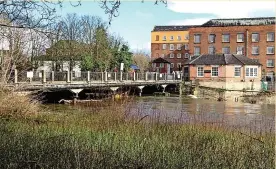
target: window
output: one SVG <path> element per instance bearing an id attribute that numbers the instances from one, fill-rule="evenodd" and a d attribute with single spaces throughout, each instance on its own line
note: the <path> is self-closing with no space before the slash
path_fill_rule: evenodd
<path id="1" fill-rule="evenodd" d="M 163 36 L 163 41 L 166 41 L 166 36 Z"/>
<path id="2" fill-rule="evenodd" d="M 174 58 L 174 53 L 170 53 L 170 58 Z"/>
<path id="3" fill-rule="evenodd" d="M 177 63 L 177 67 L 178 69 L 181 68 L 181 63 Z"/>
<path id="4" fill-rule="evenodd" d="M 174 40 L 174 36 L 170 36 L 170 40 Z"/>
<path id="5" fill-rule="evenodd" d="M 267 54 L 274 54 L 274 46 L 270 46 L 268 47 L 267 48 Z"/>
<path id="6" fill-rule="evenodd" d="M 187 44 L 184 45 L 185 50 L 189 50 L 189 45 Z"/>
<path id="7" fill-rule="evenodd" d="M 166 50 L 167 46 L 167 44 L 163 44 L 162 49 L 165 50 Z"/>
<path id="8" fill-rule="evenodd" d="M 254 55 L 258 55 L 259 53 L 259 47 L 257 46 L 253 46 L 252 48 L 252 52 L 250 52 Z"/>
<path id="9" fill-rule="evenodd" d="M 181 50 L 181 44 L 177 44 L 177 50 Z"/>
<path id="10" fill-rule="evenodd" d="M 189 40 L 189 34 L 186 34 L 184 38 L 186 39 L 184 40 Z"/>
<path id="11" fill-rule="evenodd" d="M 199 54 L 200 56 L 200 47 L 194 47 L 194 55 L 198 56 Z"/>
<path id="12" fill-rule="evenodd" d="M 181 58 L 181 53 L 178 53 L 177 56 L 177 58 Z"/>
<path id="13" fill-rule="evenodd" d="M 164 63 L 160 63 L 160 67 L 159 65 L 160 68 L 164 68 Z"/>
<path id="14" fill-rule="evenodd" d="M 274 67 L 274 59 L 268 59 L 267 62 L 267 67 Z"/>
<path id="15" fill-rule="evenodd" d="M 208 39 L 209 43 L 215 43 L 215 34 L 209 34 L 209 35 Z"/>
<path id="16" fill-rule="evenodd" d="M 252 42 L 259 42 L 259 33 L 252 33 Z"/>
<path id="17" fill-rule="evenodd" d="M 236 77 L 240 77 L 241 73 L 241 67 L 239 66 L 235 66 L 234 69 L 234 76 Z"/>
<path id="18" fill-rule="evenodd" d="M 225 54 L 230 54 L 230 47 L 223 47 L 222 49 L 222 53 Z"/>
<path id="19" fill-rule="evenodd" d="M 181 36 L 178 36 L 177 39 L 179 42 L 181 40 Z"/>
<path id="20" fill-rule="evenodd" d="M 174 68 L 174 63 L 171 63 L 171 68 Z"/>
<path id="21" fill-rule="evenodd" d="M 195 34 L 194 37 L 194 43 L 200 43 L 201 41 L 201 35 L 199 34 Z"/>
<path id="22" fill-rule="evenodd" d="M 197 77 L 204 77 L 204 68 L 202 67 L 197 67 Z"/>
<path id="23" fill-rule="evenodd" d="M 161 57 L 164 58 L 165 56 L 165 54 L 161 54 Z"/>
<path id="24" fill-rule="evenodd" d="M 155 68 L 156 68 L 156 63 L 152 63 L 152 67 Z"/>
<path id="25" fill-rule="evenodd" d="M 211 76 L 214 77 L 218 77 L 218 66 L 213 66 L 211 69 Z"/>
<path id="26" fill-rule="evenodd" d="M 185 57 L 184 55 L 185 58 L 189 58 L 189 53 L 185 53 Z"/>
<path id="27" fill-rule="evenodd" d="M 238 33 L 237 36 L 237 42 L 244 42 L 244 34 L 242 33 Z"/>
<path id="28" fill-rule="evenodd" d="M 159 35 L 156 35 L 156 41 L 159 41 Z"/>
<path id="29" fill-rule="evenodd" d="M 258 68 L 256 67 L 246 67 L 246 77 L 257 77 L 258 72 Z"/>
<path id="30" fill-rule="evenodd" d="M 244 47 L 242 46 L 237 46 L 237 54 L 241 54 L 240 55 L 244 53 L 244 51 L 243 53 Z"/>
<path id="31" fill-rule="evenodd" d="M 170 50 L 174 50 L 174 44 L 170 44 Z"/>
<path id="32" fill-rule="evenodd" d="M 208 54 L 215 54 L 215 47 L 213 46 L 209 46 L 208 49 Z"/>
<path id="33" fill-rule="evenodd" d="M 222 37 L 222 42 L 230 42 L 230 35 L 228 34 L 223 34 Z"/>
<path id="34" fill-rule="evenodd" d="M 271 32 L 267 33 L 267 41 L 270 42 L 274 42 L 275 38 L 275 36 L 274 32 Z"/>

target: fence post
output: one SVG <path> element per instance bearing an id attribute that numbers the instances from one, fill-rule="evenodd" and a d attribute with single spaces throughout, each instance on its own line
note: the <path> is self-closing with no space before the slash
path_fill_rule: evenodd
<path id="1" fill-rule="evenodd" d="M 42 72 L 42 82 L 43 84 L 46 83 L 46 71 L 44 69 Z"/>
<path id="2" fill-rule="evenodd" d="M 52 71 L 51 78 L 52 82 L 54 82 L 55 77 L 55 73 L 56 72 Z"/>
<path id="3" fill-rule="evenodd" d="M 129 72 L 127 72 L 126 75 L 126 81 L 128 81 Z"/>
<path id="4" fill-rule="evenodd" d="M 164 75 L 164 79 L 166 82 L 167 78 L 167 73 L 165 73 Z"/>
<path id="5" fill-rule="evenodd" d="M 87 82 L 90 82 L 90 71 L 87 71 Z"/>
<path id="6" fill-rule="evenodd" d="M 133 73 L 133 81 L 135 81 L 135 70 Z"/>
<path id="7" fill-rule="evenodd" d="M 146 72 L 145 75 L 145 81 L 149 80 L 148 79 L 148 72 Z"/>
<path id="8" fill-rule="evenodd" d="M 158 72 L 156 72 L 155 80 L 157 81 L 158 79 Z"/>
<path id="9" fill-rule="evenodd" d="M 115 76 L 117 76 L 117 72 L 114 72 L 114 80 L 117 81 L 117 77 Z"/>
<path id="10" fill-rule="evenodd" d="M 104 81 L 107 82 L 107 71 L 103 72 L 105 73 L 105 76 Z"/>
<path id="11" fill-rule="evenodd" d="M 18 70 L 16 69 L 14 69 L 14 83 L 17 84 L 18 82 Z"/>
<path id="12" fill-rule="evenodd" d="M 70 75 L 71 77 L 70 71 L 67 71 L 67 83 L 70 83 Z"/>

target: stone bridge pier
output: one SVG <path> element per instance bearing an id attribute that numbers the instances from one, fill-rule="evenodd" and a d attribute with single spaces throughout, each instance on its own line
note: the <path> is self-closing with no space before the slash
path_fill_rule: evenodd
<path id="1" fill-rule="evenodd" d="M 79 96 L 77 95 L 84 89 L 69 89 L 71 92 L 75 94 L 75 96 L 73 100 L 73 103 L 76 104 L 76 102 Z"/>

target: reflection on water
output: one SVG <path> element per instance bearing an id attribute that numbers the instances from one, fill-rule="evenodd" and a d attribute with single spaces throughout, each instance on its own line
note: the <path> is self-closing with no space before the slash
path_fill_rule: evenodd
<path id="1" fill-rule="evenodd" d="M 197 123 L 199 122 L 215 124 L 214 123 L 237 127 L 246 127 L 251 130 L 274 131 L 274 121 L 275 105 L 262 105 L 242 103 L 228 102 L 219 102 L 210 100 L 198 99 L 185 98 L 171 97 L 144 97 L 136 100 L 128 106 L 129 113 L 133 115 L 137 115 L 143 117 L 147 115 L 153 119 L 163 120 L 176 122 L 189 123 Z"/>

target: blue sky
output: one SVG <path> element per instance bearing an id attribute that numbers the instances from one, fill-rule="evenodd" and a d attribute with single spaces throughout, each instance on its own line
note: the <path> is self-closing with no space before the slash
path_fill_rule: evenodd
<path id="1" fill-rule="evenodd" d="M 169 1 L 167 8 L 164 4 L 154 5 L 154 1 L 146 1 L 142 4 L 141 1 L 122 1 L 119 11 L 119 17 L 114 18 L 110 27 L 110 31 L 121 35 L 129 44 L 132 50 L 141 49 L 146 51 L 150 51 L 150 35 L 151 31 L 155 25 L 174 25 L 197 24 L 201 24 L 212 18 L 226 18 L 249 17 L 256 17 L 275 16 L 275 2 L 273 1 L 221 1 L 213 1 L 215 2 L 207 1 Z M 108 22 L 108 15 L 104 13 L 104 10 L 100 8 L 99 2 L 91 1 L 85 1 L 83 0 L 81 6 L 75 7 L 71 6 L 69 3 L 65 3 L 60 11 L 62 15 L 69 13 L 86 14 L 99 16 Z"/>

